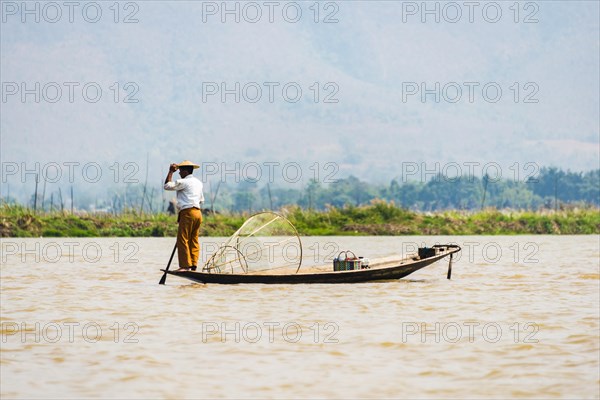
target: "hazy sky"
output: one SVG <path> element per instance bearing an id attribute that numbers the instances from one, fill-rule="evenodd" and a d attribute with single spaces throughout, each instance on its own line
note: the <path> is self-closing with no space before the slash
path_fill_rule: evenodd
<path id="1" fill-rule="evenodd" d="M 304 167 L 303 183 L 309 175 L 309 166 L 317 162 L 322 173 L 326 162 L 335 163 L 338 176 L 355 175 L 365 179 L 385 181 L 400 174 L 409 162 L 435 169 L 434 164 L 497 163 L 506 169 L 516 162 L 523 173 L 525 162 L 586 171 L 599 167 L 599 5 L 598 1 L 476 2 L 311 2 L 228 2 L 224 11 L 222 2 L 176 1 L 99 2 L 19 2 L 2 1 L 1 50 L 2 111 L 0 120 L 3 185 L 15 176 L 6 176 L 6 163 L 59 163 L 66 172 L 65 162 L 98 163 L 108 175 L 108 164 L 134 162 L 141 167 L 138 176 L 145 177 L 146 156 L 150 161 L 151 182 L 164 174 L 169 162 L 191 159 L 197 162 L 239 163 L 298 163 Z"/>

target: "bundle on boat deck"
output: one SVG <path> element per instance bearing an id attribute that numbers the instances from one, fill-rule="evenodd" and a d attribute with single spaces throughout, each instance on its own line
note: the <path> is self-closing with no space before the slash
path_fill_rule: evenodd
<path id="1" fill-rule="evenodd" d="M 392 256 L 375 258 L 376 259 L 371 258 L 370 264 L 368 269 L 385 268 L 391 267 L 404 264 L 409 261 L 415 261 L 419 257 L 415 254 L 403 258 L 396 255 Z M 299 274 L 308 274 L 333 272 L 331 263 L 326 264 L 316 265 L 307 265 L 303 266 Z M 295 268 L 285 267 L 281 268 L 276 268 L 268 270 L 263 270 L 255 272 L 256 275 L 279 275 L 294 274 L 296 273 Z M 338 272 L 347 272 L 345 271 L 335 271 Z"/>

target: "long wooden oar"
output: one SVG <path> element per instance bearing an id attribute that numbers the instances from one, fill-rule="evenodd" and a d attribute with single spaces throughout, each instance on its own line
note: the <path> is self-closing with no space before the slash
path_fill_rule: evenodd
<path id="1" fill-rule="evenodd" d="M 448 265 L 447 279 L 451 279 L 452 267 L 452 261 L 454 252 L 450 254 L 449 267 Z"/>
<path id="2" fill-rule="evenodd" d="M 167 275 L 167 271 L 169 270 L 170 266 L 176 250 L 177 250 L 177 242 L 174 247 L 167 266 L 165 270 L 164 269 L 164 273 L 159 282 L 161 285 L 165 284 Z"/>

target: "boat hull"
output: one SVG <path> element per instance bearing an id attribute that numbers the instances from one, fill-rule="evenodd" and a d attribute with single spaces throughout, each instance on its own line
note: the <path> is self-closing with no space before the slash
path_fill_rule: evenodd
<path id="1" fill-rule="evenodd" d="M 188 271 L 167 271 L 168 274 L 188 279 L 201 283 L 228 284 L 324 284 L 355 283 L 399 279 L 409 275 L 454 253 L 460 251 L 460 246 L 447 245 L 438 255 L 422 259 L 414 259 L 403 262 L 399 265 L 393 265 L 388 267 L 345 271 L 289 274 L 285 275 L 263 275 L 241 274 L 222 274 Z"/>

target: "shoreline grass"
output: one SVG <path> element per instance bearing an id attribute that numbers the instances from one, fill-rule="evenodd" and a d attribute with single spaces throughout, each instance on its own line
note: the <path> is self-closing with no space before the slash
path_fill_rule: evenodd
<path id="1" fill-rule="evenodd" d="M 600 209 L 594 208 L 578 209 L 529 211 L 488 209 L 475 212 L 453 210 L 431 213 L 413 212 L 382 201 L 375 201 L 368 205 L 358 207 L 330 208 L 324 211 L 304 210 L 294 205 L 278 211 L 287 217 L 302 236 L 340 236 L 383 235 L 388 236 L 411 235 L 508 235 L 531 234 L 600 234 Z M 0 237 L 176 237 L 177 227 L 176 216 L 164 213 L 152 214 L 129 211 L 117 215 L 77 213 L 73 215 L 61 211 L 35 213 L 30 209 L 17 205 L 3 204 L 0 208 Z M 228 236 L 235 232 L 250 214 L 216 214 L 204 215 L 200 236 Z"/>

